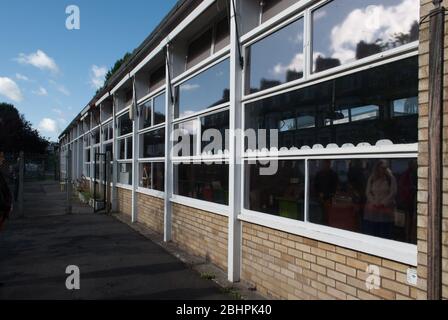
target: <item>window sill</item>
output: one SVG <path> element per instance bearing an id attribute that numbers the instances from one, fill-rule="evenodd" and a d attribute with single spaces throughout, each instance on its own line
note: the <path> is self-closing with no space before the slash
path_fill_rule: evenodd
<path id="1" fill-rule="evenodd" d="M 132 187 L 131 185 L 127 185 L 118 183 L 116 183 L 116 187 L 118 188 L 125 189 L 131 191 L 132 191 Z"/>
<path id="2" fill-rule="evenodd" d="M 229 207 L 225 205 L 213 203 L 211 202 L 200 200 L 182 196 L 177 195 L 173 195 L 170 201 L 174 203 L 182 205 L 209 212 L 228 217 L 229 213 Z"/>
<path id="3" fill-rule="evenodd" d="M 315 224 L 303 222 L 281 217 L 250 211 L 244 209 L 238 217 L 241 221 L 247 222 L 278 230 L 331 244 L 353 250 L 413 266 L 417 266 L 417 246 L 415 245 L 369 236 L 357 233 Z"/>
<path id="4" fill-rule="evenodd" d="M 139 187 L 137 190 L 137 193 L 143 194 L 154 197 L 164 199 L 165 197 L 165 193 L 161 191 Z"/>

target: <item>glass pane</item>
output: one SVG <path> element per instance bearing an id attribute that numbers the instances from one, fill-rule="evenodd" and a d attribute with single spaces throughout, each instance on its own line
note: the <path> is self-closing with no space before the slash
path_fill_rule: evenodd
<path id="1" fill-rule="evenodd" d="M 117 159 L 126 159 L 126 151 L 125 147 L 126 149 L 125 142 L 127 141 L 123 140 L 119 140 L 118 143 L 119 154 L 119 158 Z"/>
<path id="2" fill-rule="evenodd" d="M 129 159 L 133 159 L 133 151 L 132 138 L 127 138 L 126 141 L 127 148 L 126 149 L 126 158 Z"/>
<path id="3" fill-rule="evenodd" d="M 166 101 L 166 94 L 164 93 L 154 98 L 154 125 L 160 124 L 165 122 L 165 115 L 166 109 L 165 111 Z"/>
<path id="4" fill-rule="evenodd" d="M 174 194 L 201 200 L 227 205 L 228 203 L 228 164 L 209 164 L 200 163 L 196 164 L 174 164 Z"/>
<path id="5" fill-rule="evenodd" d="M 326 146 L 332 142 L 341 147 L 348 142 L 355 145 L 365 142 L 374 145 L 380 140 L 387 139 L 396 144 L 417 143 L 418 118 L 417 109 L 418 83 L 418 65 L 417 58 L 410 58 L 350 75 L 309 87 L 282 94 L 248 104 L 245 111 L 245 129 L 267 129 L 268 137 L 265 145 L 270 146 L 269 129 L 278 129 L 278 147 L 297 148 L 319 144 Z M 396 116 L 405 112 L 406 116 Z M 251 149 L 256 148 L 245 145 Z"/>
<path id="6" fill-rule="evenodd" d="M 139 186 L 143 188 L 151 189 L 164 192 L 164 163 L 146 163 L 140 164 L 140 173 Z"/>
<path id="7" fill-rule="evenodd" d="M 150 100 L 144 103 L 145 104 L 140 105 L 140 129 L 148 128 L 148 127 L 152 126 L 152 100 Z"/>
<path id="8" fill-rule="evenodd" d="M 244 205 L 246 209 L 302 221 L 304 220 L 305 169 L 304 160 L 283 161 L 272 161 L 266 165 L 246 163 L 245 168 L 246 172 Z"/>
<path id="9" fill-rule="evenodd" d="M 144 158 L 163 157 L 165 156 L 165 129 L 160 129 L 143 134 L 143 147 L 141 156 Z"/>
<path id="10" fill-rule="evenodd" d="M 309 162 L 310 180 L 309 221 L 314 223 L 388 239 L 416 244 L 416 219 L 417 163 L 416 159 L 342 159 L 340 160 L 313 160 Z"/>
<path id="11" fill-rule="evenodd" d="M 130 120 L 129 115 L 130 114 L 126 113 L 119 118 L 118 119 L 118 136 L 121 136 L 127 134 L 132 133 L 133 129 L 133 122 L 134 121 Z"/>
<path id="12" fill-rule="evenodd" d="M 419 8 L 420 4 L 418 0 L 362 0 L 350 1 L 334 0 L 313 12 L 313 71 L 318 72 L 355 61 L 418 40 L 419 25 Z"/>
<path id="13" fill-rule="evenodd" d="M 118 163 L 118 167 L 117 178 L 118 183 L 128 185 L 132 185 L 132 164 L 128 163 Z"/>
<path id="14" fill-rule="evenodd" d="M 152 178 L 151 163 L 143 163 L 145 164 L 140 164 L 140 173 L 139 186 L 143 188 L 151 189 L 152 187 Z"/>
<path id="15" fill-rule="evenodd" d="M 230 29 L 229 18 L 227 15 L 225 18 L 220 21 L 216 24 L 215 39 L 214 48 L 214 52 L 217 52 L 227 46 L 230 42 Z"/>
<path id="16" fill-rule="evenodd" d="M 178 99 L 175 110 L 175 118 L 188 116 L 197 112 L 229 101 L 229 72 L 230 68 L 228 59 L 210 68 L 196 76 L 188 80 L 176 88 Z"/>
<path id="17" fill-rule="evenodd" d="M 252 93 L 280 85 L 280 84 L 295 80 L 303 77 L 304 63 L 303 40 L 304 30 L 303 19 L 294 22 L 250 46 L 248 50 L 248 63 L 249 61 L 246 83 L 246 94 Z"/>
<path id="18" fill-rule="evenodd" d="M 206 146 L 208 151 L 212 151 L 213 154 L 217 154 L 218 150 L 224 151 L 225 150 L 229 150 L 228 142 L 229 140 L 228 134 L 229 124 L 229 111 L 225 111 L 202 117 L 201 120 L 201 129 L 202 139 L 209 138 L 210 140 L 206 141 L 202 141 L 202 147 L 201 149 L 204 153 Z"/>
<path id="19" fill-rule="evenodd" d="M 173 150 L 173 156 L 193 156 L 197 154 L 196 150 L 197 142 L 198 123 L 197 120 L 191 120 L 174 125 L 174 129 L 173 136 L 178 137 L 176 142 L 174 144 L 175 149 L 180 150 L 177 153 L 176 150 Z"/>
<path id="20" fill-rule="evenodd" d="M 201 35 L 190 43 L 188 47 L 187 60 L 187 69 L 188 69 L 195 65 L 210 55 L 211 51 L 212 38 L 213 34 L 213 30 L 211 28 L 206 31 Z"/>
<path id="21" fill-rule="evenodd" d="M 164 189 L 165 185 L 164 186 L 165 164 L 163 163 L 154 163 L 152 164 L 153 184 L 153 189 L 158 191 L 162 191 L 163 193 Z"/>

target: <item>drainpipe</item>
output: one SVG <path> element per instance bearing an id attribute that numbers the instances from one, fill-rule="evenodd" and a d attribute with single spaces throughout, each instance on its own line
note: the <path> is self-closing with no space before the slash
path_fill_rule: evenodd
<path id="1" fill-rule="evenodd" d="M 428 273 L 427 277 L 428 285 L 427 294 L 429 300 L 440 300 L 442 295 L 442 253 L 441 249 L 442 235 L 442 190 L 443 167 L 442 163 L 443 159 L 442 147 L 443 131 L 443 81 L 444 59 L 444 29 L 445 9 L 441 4 L 442 0 L 433 0 L 433 4 L 437 7 L 429 13 L 430 20 L 429 31 L 430 36 L 429 45 L 429 135 L 428 139 L 429 151 L 429 171 L 428 176 L 429 180 L 428 193 L 428 226 L 427 230 L 428 252 Z"/>

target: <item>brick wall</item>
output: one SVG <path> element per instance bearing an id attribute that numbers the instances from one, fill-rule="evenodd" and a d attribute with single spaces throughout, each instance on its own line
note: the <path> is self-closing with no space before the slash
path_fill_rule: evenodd
<path id="1" fill-rule="evenodd" d="M 173 204 L 172 223 L 172 238 L 173 242 L 177 243 L 180 247 L 193 254 L 204 257 L 224 270 L 227 270 L 227 256 L 228 222 L 228 218 L 223 216 L 178 204 Z"/>
<path id="2" fill-rule="evenodd" d="M 144 194 L 138 193 L 137 196 L 137 203 L 138 209 L 137 220 L 147 226 L 151 229 L 163 235 L 164 229 L 164 201 L 163 199 Z"/>
<path id="3" fill-rule="evenodd" d="M 419 92 L 419 168 L 418 173 L 419 177 L 418 186 L 419 190 L 418 195 L 418 233 L 419 263 L 418 269 L 419 275 L 426 284 L 427 262 L 426 254 L 427 250 L 427 221 L 428 207 L 427 205 L 428 195 L 428 106 L 429 98 L 428 92 L 429 54 L 429 23 L 425 23 L 421 25 L 420 34 L 419 79 L 420 79 Z M 443 169 L 443 230 L 442 238 L 443 243 L 442 250 L 443 262 L 442 266 L 443 272 L 443 297 L 448 300 L 448 170 L 447 136 L 448 132 L 448 109 L 444 105 L 444 113 L 443 120 L 444 124 L 443 151 L 444 152 Z M 446 102 L 448 89 L 448 50 L 445 51 L 444 92 Z M 432 0 L 421 0 L 421 16 L 427 15 L 433 7 Z M 445 48 L 448 48 L 448 19 L 446 19 L 445 32 Z M 444 0 L 443 5 L 448 9 L 448 0 Z M 423 291 L 422 296 L 427 294 Z"/>
<path id="4" fill-rule="evenodd" d="M 419 290 L 407 283 L 406 274 L 407 270 L 410 266 L 328 244 L 249 223 L 243 222 L 242 262 L 242 279 L 254 284 L 260 293 L 269 297 L 281 299 L 390 299 L 419 299 Z M 379 267 L 381 278 L 380 288 L 368 290 L 366 286 L 367 273 L 366 269 L 370 265 L 375 265 Z"/>
<path id="5" fill-rule="evenodd" d="M 125 189 L 121 188 L 117 188 L 117 199 L 118 211 L 125 214 L 130 215 L 132 214 L 132 191 L 130 190 Z"/>

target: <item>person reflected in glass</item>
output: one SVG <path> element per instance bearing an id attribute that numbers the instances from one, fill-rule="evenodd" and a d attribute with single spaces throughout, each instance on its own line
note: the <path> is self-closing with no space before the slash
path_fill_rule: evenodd
<path id="1" fill-rule="evenodd" d="M 387 162 L 384 160 L 379 160 L 374 166 L 373 171 L 368 180 L 366 190 L 366 197 L 367 201 L 364 213 L 363 232 L 369 235 L 384 238 L 391 239 L 393 231 L 395 206 L 396 206 L 395 200 L 397 193 L 397 183 L 395 178 L 388 166 Z"/>
<path id="2" fill-rule="evenodd" d="M 339 182 L 338 176 L 336 172 L 332 169 L 332 160 L 321 160 L 321 169 L 317 172 L 314 185 L 316 193 L 319 199 L 320 205 L 323 211 L 322 223 L 328 223 L 328 215 L 330 210 L 332 206 L 332 201 L 337 190 Z"/>
<path id="3" fill-rule="evenodd" d="M 416 223 L 416 205 L 417 183 L 417 162 L 414 158 L 408 162 L 408 167 L 406 171 L 402 174 L 398 182 L 398 200 L 397 207 L 404 212 L 404 218 L 402 222 L 402 226 L 405 232 L 405 241 L 411 243 L 416 243 L 416 232 L 417 228 Z"/>

